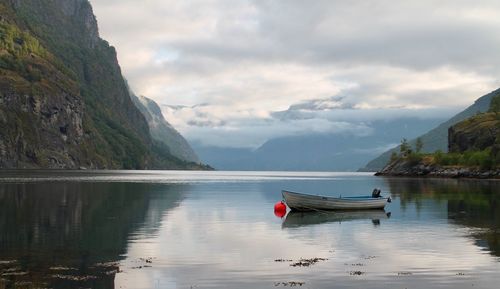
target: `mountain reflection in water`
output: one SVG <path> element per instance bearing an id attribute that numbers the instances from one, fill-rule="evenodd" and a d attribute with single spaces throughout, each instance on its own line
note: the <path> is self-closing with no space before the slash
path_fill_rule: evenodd
<path id="1" fill-rule="evenodd" d="M 379 178 L 364 173 L 260 172 L 187 172 L 153 171 L 127 172 L 0 171 L 0 289 L 53 288 L 147 289 L 152 288 L 272 288 L 302 284 L 302 288 L 326 289 L 331 287 L 351 288 L 495 288 L 500 281 L 500 250 L 498 241 L 500 182 L 473 180 Z M 305 193 L 350 196 L 369 193 L 375 187 L 381 188 L 384 195 L 390 195 L 393 200 L 383 211 L 343 212 L 289 212 L 285 219 L 275 218 L 272 206 L 282 198 L 280 189 L 294 189 Z"/>
<path id="2" fill-rule="evenodd" d="M 8 273 L 1 275 L 6 288 L 12 288 L 6 285 L 12 283 L 33 282 L 34 286 L 54 288 L 71 288 L 76 285 L 93 288 L 114 288 L 114 276 L 120 269 L 118 263 L 126 252 L 129 235 L 140 231 L 144 234 L 154 234 L 164 213 L 182 201 L 184 185 L 159 185 L 144 183 L 108 183 L 49 182 L 45 183 L 10 184 L 0 184 L 0 261 L 0 269 Z"/>
<path id="3" fill-rule="evenodd" d="M 405 208 L 409 204 L 414 204 L 418 212 L 424 202 L 432 201 L 434 203 L 445 203 L 447 210 L 447 216 L 450 222 L 466 227 L 471 229 L 470 237 L 475 240 L 476 245 L 485 249 L 494 256 L 500 256 L 500 195 L 499 182 L 494 180 L 478 180 L 442 179 L 409 179 L 387 178 L 386 181 L 392 194 L 400 198 L 401 208 Z"/>

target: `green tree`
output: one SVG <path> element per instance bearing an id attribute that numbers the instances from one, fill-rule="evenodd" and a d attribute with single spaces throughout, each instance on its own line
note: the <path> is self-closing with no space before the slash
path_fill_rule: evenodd
<path id="1" fill-rule="evenodd" d="M 400 149 L 400 151 L 401 155 L 406 156 L 410 154 L 412 152 L 411 147 L 406 138 L 403 138 L 401 142 Z"/>
<path id="2" fill-rule="evenodd" d="M 422 150 L 424 144 L 423 143 L 422 139 L 420 137 L 416 139 L 415 149 L 417 153 L 420 153 Z"/>

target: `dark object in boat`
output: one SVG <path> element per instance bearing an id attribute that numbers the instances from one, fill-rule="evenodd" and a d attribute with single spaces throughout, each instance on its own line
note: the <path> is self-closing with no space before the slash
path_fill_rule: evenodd
<path id="1" fill-rule="evenodd" d="M 381 190 L 377 188 L 375 188 L 372 193 L 372 198 L 379 198 L 381 195 Z"/>

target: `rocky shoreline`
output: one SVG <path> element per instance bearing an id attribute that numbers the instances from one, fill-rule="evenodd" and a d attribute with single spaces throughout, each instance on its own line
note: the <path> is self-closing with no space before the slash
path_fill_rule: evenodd
<path id="1" fill-rule="evenodd" d="M 435 165 L 428 165 L 420 163 L 415 165 L 411 165 L 406 161 L 398 161 L 390 164 L 380 171 L 374 174 L 378 176 L 413 177 L 428 177 L 451 178 L 463 178 L 486 179 L 500 179 L 500 168 L 485 170 L 475 167 L 456 167 L 458 166 L 443 167 Z"/>

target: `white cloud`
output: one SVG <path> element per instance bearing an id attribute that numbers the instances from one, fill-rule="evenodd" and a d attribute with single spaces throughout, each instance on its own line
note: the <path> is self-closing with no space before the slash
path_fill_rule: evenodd
<path id="1" fill-rule="evenodd" d="M 117 47 L 120 64 L 133 90 L 154 99 L 161 104 L 193 106 L 199 104 L 210 104 L 166 113 L 167 119 L 190 139 L 213 139 L 209 143 L 253 146 L 270 137 L 314 131 L 335 132 L 350 127 L 360 127 L 359 121 L 366 115 L 375 117 L 381 111 L 401 114 L 395 108 L 418 115 L 429 112 L 455 111 L 472 103 L 477 97 L 494 89 L 499 85 L 500 61 L 498 54 L 500 47 L 500 3 L 496 1 L 375 1 L 275 1 L 253 0 L 242 1 L 226 0 L 184 1 L 162 0 L 91 0 L 100 25 L 101 35 Z M 287 110 L 290 106 L 316 100 L 325 100 L 342 96 L 344 103 L 357 109 L 330 112 L 326 111 L 308 112 L 311 116 L 306 119 L 283 122 L 272 118 L 273 112 Z M 362 114 L 356 110 L 368 110 Z"/>
<path id="2" fill-rule="evenodd" d="M 225 106 L 208 105 L 192 106 L 162 106 L 162 111 L 166 118 L 190 140 L 207 146 L 257 148 L 271 138 L 313 134 L 348 134 L 356 136 L 363 136 L 370 135 L 374 132 L 371 126 L 373 121 L 388 120 L 411 117 L 424 119 L 434 118 L 438 115 L 451 115 L 456 112 L 456 108 L 438 109 L 371 108 L 367 109 L 358 109 L 345 106 L 337 101 L 338 106 L 326 109 L 314 105 L 327 102 L 332 99 L 327 99 L 322 102 L 317 100 L 313 100 L 290 107 L 286 110 L 273 112 L 248 110 L 230 110 Z"/>

